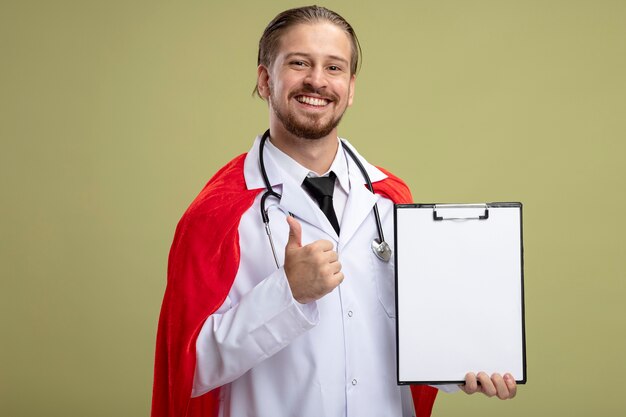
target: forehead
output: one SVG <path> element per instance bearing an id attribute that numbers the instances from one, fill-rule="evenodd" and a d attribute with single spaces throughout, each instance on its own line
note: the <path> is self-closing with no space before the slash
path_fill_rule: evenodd
<path id="1" fill-rule="evenodd" d="M 280 38 L 277 59 L 289 54 L 305 54 L 319 58 L 334 57 L 338 57 L 348 62 L 351 60 L 351 43 L 349 35 L 340 27 L 330 22 L 309 23 L 298 24 L 285 30 Z"/>

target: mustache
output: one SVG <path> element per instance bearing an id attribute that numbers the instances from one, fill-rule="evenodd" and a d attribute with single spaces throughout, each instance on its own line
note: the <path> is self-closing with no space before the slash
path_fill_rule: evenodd
<path id="1" fill-rule="evenodd" d="M 325 99 L 331 101 L 338 101 L 338 97 L 334 94 L 329 94 L 323 91 L 323 89 L 317 89 L 310 86 L 305 86 L 297 91 L 290 94 L 288 98 L 292 98 L 299 95 L 314 94 L 316 97 Z"/>

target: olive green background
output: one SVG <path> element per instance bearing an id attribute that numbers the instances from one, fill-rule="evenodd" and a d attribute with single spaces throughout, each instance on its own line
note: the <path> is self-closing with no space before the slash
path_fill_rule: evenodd
<path id="1" fill-rule="evenodd" d="M 266 103 L 251 97 L 256 75 L 256 44 L 265 25 L 280 11 L 301 2 L 268 1 L 3 1 L 0 10 L 0 170 L 1 174 L 0 407 L 1 416 L 139 416 L 149 414 L 156 324 L 165 282 L 168 249 L 178 218 L 211 175 L 233 156 L 248 150 L 255 135 L 267 127 Z M 417 202 L 523 201 L 524 212 L 528 382 L 510 402 L 460 394 L 440 395 L 433 416 L 618 416 L 626 409 L 623 381 L 626 370 L 626 223 L 624 212 L 626 205 L 626 1 L 611 1 L 330 1 L 324 4 L 344 15 L 357 30 L 364 50 L 364 63 L 358 78 L 354 105 L 348 112 L 340 129 L 369 159 L 407 180 Z"/>

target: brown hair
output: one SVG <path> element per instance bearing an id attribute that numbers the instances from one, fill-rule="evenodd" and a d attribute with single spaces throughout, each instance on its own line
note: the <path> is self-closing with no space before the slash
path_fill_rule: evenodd
<path id="1" fill-rule="evenodd" d="M 355 32 L 351 25 L 340 15 L 324 7 L 314 5 L 286 10 L 277 15 L 268 25 L 265 29 L 259 42 L 257 65 L 264 65 L 268 69 L 276 57 L 280 38 L 286 29 L 298 24 L 308 24 L 326 21 L 334 24 L 345 31 L 349 35 L 352 48 L 350 71 L 352 75 L 357 73 L 359 66 L 359 58 L 362 54 L 361 47 Z M 258 86 L 255 86 L 253 93 L 259 95 Z"/>

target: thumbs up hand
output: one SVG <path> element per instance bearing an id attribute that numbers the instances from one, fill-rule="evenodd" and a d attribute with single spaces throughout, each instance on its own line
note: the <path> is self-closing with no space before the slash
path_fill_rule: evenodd
<path id="1" fill-rule="evenodd" d="M 289 225 L 289 238 L 285 248 L 285 261 L 284 268 L 294 299 L 303 304 L 319 299 L 330 292 L 342 282 L 344 278 L 337 254 L 333 249 L 333 244 L 327 240 L 318 240 L 302 247 L 301 241 L 302 231 L 300 223 L 293 217 L 287 215 L 287 221 Z"/>

